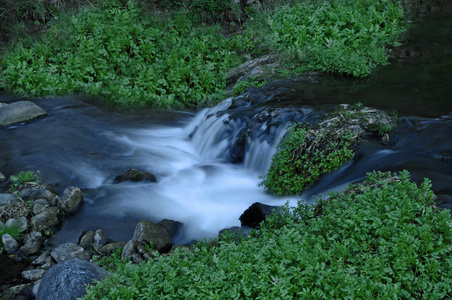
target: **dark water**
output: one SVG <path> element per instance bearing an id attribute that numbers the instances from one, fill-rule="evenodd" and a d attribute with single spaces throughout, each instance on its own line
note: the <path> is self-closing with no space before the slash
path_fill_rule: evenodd
<path id="1" fill-rule="evenodd" d="M 347 183 L 361 181 L 368 172 L 374 170 L 391 171 L 410 170 L 413 180 L 421 182 L 425 176 L 430 179 L 443 207 L 452 208 L 452 58 L 452 16 L 444 10 L 440 13 L 425 13 L 418 18 L 418 25 L 411 30 L 405 47 L 398 50 L 392 64 L 377 71 L 369 79 L 357 80 L 314 75 L 291 81 L 278 82 L 251 93 L 248 98 L 256 99 L 255 106 L 245 110 L 259 112 L 269 106 L 296 110 L 302 121 L 314 120 L 338 104 L 359 102 L 398 114 L 398 128 L 391 132 L 391 145 L 380 145 L 378 138 L 362 141 L 353 160 L 340 169 L 326 176 L 300 197 L 280 198 L 269 195 L 259 185 L 259 177 L 268 167 L 278 141 L 289 124 L 288 120 L 276 127 L 265 121 L 257 127 L 255 135 L 247 140 L 244 163 L 232 164 L 227 162 L 226 155 L 245 123 L 235 116 L 245 111 L 221 112 L 230 105 L 226 101 L 218 107 L 196 113 L 180 112 L 165 113 L 159 112 L 123 113 L 104 107 L 97 102 L 73 98 L 34 101 L 48 111 L 48 116 L 33 123 L 0 131 L 0 171 L 8 175 L 24 170 L 41 170 L 44 183 L 53 183 L 61 191 L 70 186 L 78 186 L 84 190 L 86 202 L 80 213 L 66 220 L 62 229 L 53 239 L 54 243 L 75 242 L 83 230 L 104 228 L 110 237 L 118 241 L 131 239 L 136 222 L 144 218 L 156 221 L 166 218 L 184 222 L 184 227 L 175 242 L 182 242 L 216 236 L 219 230 L 226 227 L 239 225 L 238 217 L 248 206 L 257 201 L 278 206 L 288 200 L 293 203 L 300 198 L 312 203 L 312 196 L 331 190 L 342 190 Z M 132 167 L 148 171 L 158 176 L 158 184 L 129 183 L 113 184 L 114 177 Z M 5 95 L 0 101 L 12 101 Z M 451 1 L 443 1 L 443 6 L 447 7 Z"/>

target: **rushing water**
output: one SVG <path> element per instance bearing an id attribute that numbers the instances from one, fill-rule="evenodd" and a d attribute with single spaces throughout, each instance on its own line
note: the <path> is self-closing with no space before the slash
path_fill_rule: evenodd
<path id="1" fill-rule="evenodd" d="M 220 229 L 241 224 L 237 221 L 241 213 L 254 202 L 277 205 L 302 199 L 312 203 L 313 196 L 331 190 L 342 190 L 347 183 L 361 181 L 367 172 L 374 170 L 392 171 L 409 170 L 414 180 L 420 182 L 425 176 L 431 179 L 442 206 L 452 208 L 452 67 L 451 58 L 452 38 L 450 13 L 424 14 L 419 19 L 421 25 L 414 28 L 410 34 L 411 40 L 407 43 L 412 51 L 421 49 L 422 57 L 399 57 L 389 66 L 379 70 L 367 80 L 357 81 L 312 76 L 292 81 L 278 82 L 248 94 L 251 106 L 228 110 L 230 99 L 218 106 L 195 113 L 179 112 L 164 113 L 160 112 L 122 113 L 109 109 L 90 101 L 73 98 L 48 100 L 36 99 L 36 103 L 48 111 L 47 117 L 27 125 L 0 130 L 0 170 L 7 175 L 24 170 L 40 170 L 45 183 L 55 183 L 60 192 L 68 186 L 77 186 L 83 189 L 86 203 L 77 215 L 66 219 L 62 229 L 53 239 L 54 243 L 75 242 L 83 230 L 104 228 L 109 237 L 118 241 L 131 239 L 136 222 L 144 218 L 157 222 L 165 218 L 182 222 L 184 226 L 174 242 L 181 243 L 216 236 Z M 275 197 L 265 192 L 259 185 L 260 177 L 268 168 L 279 140 L 291 122 L 313 122 L 337 104 L 357 102 L 384 109 L 390 112 L 397 110 L 399 116 L 398 127 L 391 134 L 392 145 L 382 145 L 376 138 L 361 142 L 354 159 L 338 170 L 324 177 L 300 197 Z M 158 183 L 113 183 L 114 178 L 132 167 L 156 174 Z M 254 124 L 248 133 L 249 116 L 266 112 L 267 106 L 284 108 L 274 125 L 270 118 Z M 245 151 L 238 160 L 234 151 L 241 142 Z M 6 95 L 0 101 L 12 101 Z"/>

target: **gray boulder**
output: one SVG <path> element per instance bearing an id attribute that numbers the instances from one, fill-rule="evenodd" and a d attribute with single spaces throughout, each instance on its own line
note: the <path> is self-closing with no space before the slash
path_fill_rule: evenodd
<path id="1" fill-rule="evenodd" d="M 41 229 L 48 228 L 53 229 L 59 227 L 59 226 L 63 220 L 63 215 L 60 210 L 56 207 L 46 207 L 42 212 L 35 216 L 31 218 L 31 225 L 33 229 L 33 230 L 38 231 L 43 230 Z"/>
<path id="2" fill-rule="evenodd" d="M 94 244 L 94 240 L 95 232 L 91 230 L 86 230 L 88 231 L 84 231 L 79 238 L 78 243 L 78 245 L 82 247 L 86 250 L 90 249 L 90 247 Z"/>
<path id="3" fill-rule="evenodd" d="M 68 215 L 72 215 L 76 213 L 81 207 L 84 203 L 84 199 L 82 191 L 78 188 L 76 187 L 72 187 L 67 189 L 66 189 L 63 196 L 58 202 L 58 206 L 64 213 Z"/>
<path id="4" fill-rule="evenodd" d="M 123 248 L 123 250 L 121 256 L 122 259 L 125 259 L 137 253 L 137 250 L 138 242 L 134 241 L 135 240 L 130 240 Z"/>
<path id="5" fill-rule="evenodd" d="M 44 275 L 46 271 L 41 269 L 30 269 L 32 270 L 23 271 L 22 274 L 22 278 L 23 278 L 30 281 L 35 281 L 41 279 Z"/>
<path id="6" fill-rule="evenodd" d="M 92 284 L 94 280 L 102 280 L 109 276 L 110 274 L 98 266 L 90 262 L 78 259 L 71 259 L 59 263 L 47 271 L 41 281 L 36 297 L 37 300 L 71 300 L 79 298 L 86 295 L 86 285 Z"/>
<path id="7" fill-rule="evenodd" d="M 39 232 L 31 232 L 31 233 L 27 235 L 24 239 L 24 245 L 19 249 L 26 255 L 31 255 L 37 253 L 41 247 L 43 242 L 45 239 L 43 235 Z"/>
<path id="8" fill-rule="evenodd" d="M 2 236 L 2 240 L 3 246 L 5 250 L 8 254 L 11 254 L 15 252 L 19 249 L 19 245 L 18 243 L 11 235 L 7 234 L 3 234 Z"/>
<path id="9" fill-rule="evenodd" d="M 7 205 L 5 204 L 11 203 L 16 201 L 16 199 L 13 195 L 9 194 L 0 194 L 0 205 Z"/>
<path id="10" fill-rule="evenodd" d="M 91 257 L 88 253 L 84 252 L 84 251 L 83 247 L 73 243 L 66 243 L 61 245 L 54 249 L 51 253 L 51 257 L 58 263 L 67 260 L 76 258 L 84 260 L 89 260 Z"/>
<path id="11" fill-rule="evenodd" d="M 134 240 L 142 244 L 146 244 L 153 245 L 155 249 L 161 253 L 165 253 L 169 251 L 172 246 L 172 242 L 171 238 L 167 232 L 160 226 L 148 220 L 141 220 L 137 225 L 134 232 L 133 240 Z"/>
<path id="12" fill-rule="evenodd" d="M 7 105 L 3 105 L 0 109 L 0 127 L 4 127 L 17 124 L 31 121 L 38 118 L 46 116 L 47 114 L 44 110 L 32 102 L 28 101 L 21 101 L 13 103 Z"/>

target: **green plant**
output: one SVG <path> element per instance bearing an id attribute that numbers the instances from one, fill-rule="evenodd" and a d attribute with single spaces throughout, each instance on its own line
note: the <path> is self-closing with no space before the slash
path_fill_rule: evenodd
<path id="1" fill-rule="evenodd" d="M 34 171 L 30 171 L 24 172 L 23 171 L 19 173 L 20 174 L 10 176 L 10 182 L 11 180 L 10 188 L 7 192 L 12 192 L 18 189 L 23 186 L 28 185 L 26 184 L 30 185 L 41 184 L 41 181 L 40 176 L 38 171 L 35 175 Z"/>
<path id="2" fill-rule="evenodd" d="M 294 124 L 288 130 L 272 160 L 272 164 L 266 175 L 262 177 L 263 181 L 261 184 L 268 190 L 279 195 L 287 195 L 300 194 L 310 185 L 315 182 L 323 175 L 337 169 L 354 156 L 354 147 L 357 142 L 358 138 L 356 133 L 350 130 L 340 128 L 340 125 L 321 130 L 311 130 L 304 128 L 298 124 Z"/>
<path id="3" fill-rule="evenodd" d="M 243 93 L 251 88 L 262 87 L 266 84 L 266 81 L 262 81 L 258 79 L 253 79 L 255 80 L 247 80 L 241 81 L 233 87 L 233 95 L 236 96 L 237 96 Z"/>
<path id="4" fill-rule="evenodd" d="M 398 113 L 397 109 L 393 109 L 392 112 L 393 117 L 394 119 L 398 119 Z"/>
<path id="5" fill-rule="evenodd" d="M 21 236 L 21 232 L 19 226 L 15 223 L 9 226 L 7 226 L 1 222 L 0 223 L 0 250 L 3 246 L 3 244 L 1 238 L 4 234 L 8 234 L 15 239 L 19 238 Z M 1 250 L 0 252 L 1 254 Z"/>

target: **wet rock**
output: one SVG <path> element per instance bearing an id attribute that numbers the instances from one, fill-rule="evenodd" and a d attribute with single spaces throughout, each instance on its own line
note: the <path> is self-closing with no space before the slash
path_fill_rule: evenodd
<path id="1" fill-rule="evenodd" d="M 162 227 L 170 236 L 172 238 L 176 236 L 179 230 L 182 226 L 183 225 L 181 222 L 165 219 L 164 219 L 159 222 L 156 224 Z"/>
<path id="2" fill-rule="evenodd" d="M 42 212 L 35 216 L 31 218 L 31 223 L 32 229 L 36 231 L 40 231 L 44 229 L 45 228 L 49 228 L 51 229 L 58 228 L 63 220 L 63 215 L 61 211 L 56 207 L 47 207 Z"/>
<path id="3" fill-rule="evenodd" d="M 0 127 L 5 127 L 26 122 L 29 122 L 35 119 L 46 116 L 47 114 L 44 110 L 32 102 L 30 101 L 21 101 L 13 103 L 7 105 L 3 105 L 0 109 Z"/>
<path id="4" fill-rule="evenodd" d="M 0 172 L 0 182 L 6 181 L 6 178 L 4 174 Z"/>
<path id="5" fill-rule="evenodd" d="M 34 283 L 34 285 L 32 291 L 33 295 L 36 297 L 40 286 L 41 280 L 42 279 L 38 280 Z"/>
<path id="6" fill-rule="evenodd" d="M 24 239 L 24 245 L 19 249 L 26 255 L 31 255 L 37 253 L 41 247 L 43 242 L 45 238 L 43 236 L 40 232 L 31 232 L 31 233 L 27 235 Z"/>
<path id="7" fill-rule="evenodd" d="M 241 225 L 242 226 L 247 226 L 251 228 L 257 228 L 259 227 L 261 222 L 265 220 L 266 216 L 270 215 L 273 211 L 273 210 L 277 210 L 279 208 L 276 206 L 270 206 L 257 202 L 253 204 L 240 216 L 239 221 L 240 219 Z"/>
<path id="8" fill-rule="evenodd" d="M 134 240 L 142 244 L 152 244 L 156 250 L 162 253 L 168 252 L 171 248 L 172 244 L 171 238 L 167 232 L 163 228 L 156 224 L 148 220 L 141 220 L 137 225 L 134 232 L 133 240 Z"/>
<path id="9" fill-rule="evenodd" d="M 23 278 L 30 281 L 35 281 L 41 279 L 44 275 L 46 271 L 41 269 L 33 269 L 31 270 L 23 271 L 22 274 L 22 278 Z"/>
<path id="10" fill-rule="evenodd" d="M 268 64 L 274 61 L 275 58 L 274 55 L 264 55 L 264 56 L 248 61 L 234 68 L 229 71 L 228 72 L 226 76 L 226 80 L 228 84 L 237 82 L 240 78 L 244 76 L 251 71 L 257 66 L 264 65 Z"/>
<path id="11" fill-rule="evenodd" d="M 110 252 L 114 251 L 119 248 L 122 248 L 128 243 L 124 242 L 116 242 L 114 243 L 109 243 L 105 245 L 98 249 L 98 252 L 102 255 L 104 255 Z"/>
<path id="12" fill-rule="evenodd" d="M 9 194 L 0 194 L 0 205 L 4 205 L 15 202 L 16 200 L 16 199 L 13 195 Z"/>
<path id="13" fill-rule="evenodd" d="M 3 234 L 2 237 L 2 241 L 4 249 L 8 254 L 11 254 L 15 252 L 19 249 L 19 244 L 11 235 L 7 234 Z"/>
<path id="14" fill-rule="evenodd" d="M 137 250 L 138 242 L 133 240 L 129 240 L 131 241 L 127 242 L 123 249 L 121 256 L 122 259 L 125 259 L 132 256 L 133 254 L 137 253 Z"/>
<path id="15" fill-rule="evenodd" d="M 78 243 L 78 245 L 82 247 L 86 250 L 90 249 L 90 247 L 94 244 L 94 240 L 95 232 L 91 230 L 86 230 L 88 231 L 84 231 L 79 238 Z"/>
<path id="16" fill-rule="evenodd" d="M 93 245 L 96 250 L 100 249 L 103 246 L 107 244 L 108 240 L 108 238 L 103 229 L 98 229 L 100 230 L 96 230 L 94 237 L 94 241 Z"/>
<path id="17" fill-rule="evenodd" d="M 157 180 L 155 176 L 154 175 L 144 171 L 140 171 L 136 169 L 129 169 L 122 175 L 118 176 L 114 179 L 114 183 L 119 183 L 125 181 L 130 181 L 137 182 L 144 181 L 153 182 L 157 182 Z"/>
<path id="18" fill-rule="evenodd" d="M 43 265 L 45 263 L 47 259 L 50 255 L 51 251 L 50 250 L 46 250 L 37 257 L 31 264 L 34 265 Z"/>
<path id="19" fill-rule="evenodd" d="M 81 207 L 84 203 L 84 199 L 82 191 L 78 188 L 76 187 L 72 187 L 65 190 L 64 193 L 63 197 L 58 201 L 58 208 L 60 208 L 63 212 L 64 213 L 68 215 L 72 215 L 76 213 Z"/>
<path id="20" fill-rule="evenodd" d="M 102 280 L 109 276 L 110 274 L 98 266 L 90 262 L 78 259 L 71 259 L 59 263 L 47 271 L 43 278 L 42 278 L 36 298 L 38 300 L 71 300 L 79 298 L 86 295 L 86 285 L 92 284 L 94 280 Z"/>
<path id="21" fill-rule="evenodd" d="M 76 244 L 72 243 L 66 243 L 61 245 L 54 249 L 51 253 L 51 257 L 58 263 L 67 260 L 77 258 L 77 259 L 88 260 L 91 258 L 89 254 L 85 252 L 83 248 L 80 246 Z"/>
<path id="22" fill-rule="evenodd" d="M 22 217 L 18 219 L 9 219 L 5 224 L 6 227 L 15 227 L 21 233 L 27 231 L 28 227 L 28 223 L 26 217 Z"/>
<path id="23" fill-rule="evenodd" d="M 45 201 L 47 200 L 42 200 L 46 202 L 45 204 L 44 204 L 40 202 L 35 202 L 33 205 L 33 214 L 36 215 L 37 215 L 44 211 L 48 206 L 47 202 Z"/>

